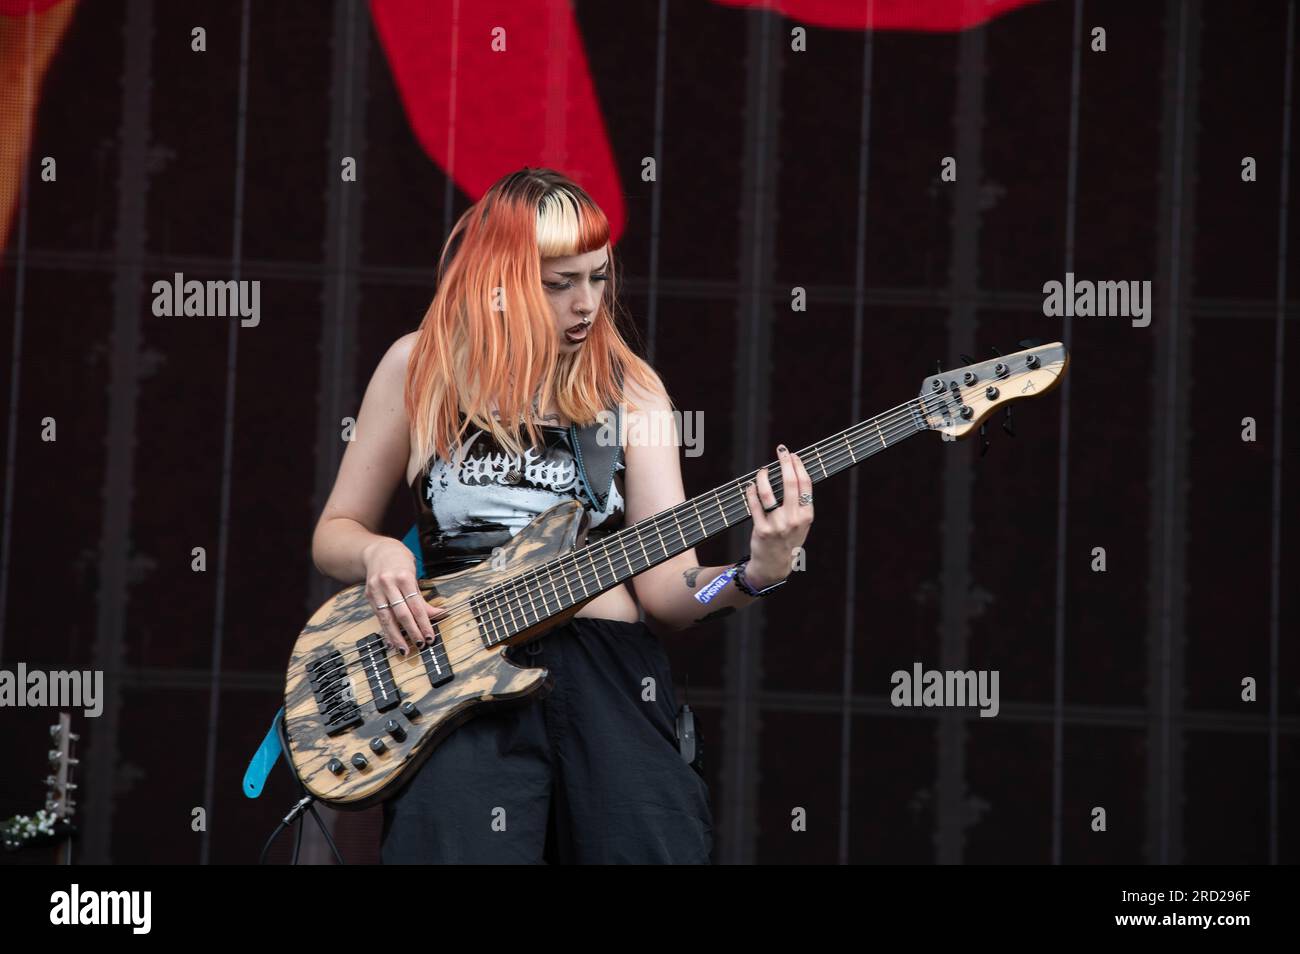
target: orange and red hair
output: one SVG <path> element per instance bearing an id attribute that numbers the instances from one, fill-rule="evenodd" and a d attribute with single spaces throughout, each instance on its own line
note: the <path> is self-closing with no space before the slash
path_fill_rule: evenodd
<path id="1" fill-rule="evenodd" d="M 584 345 L 573 353 L 561 353 L 557 325 L 541 282 L 541 259 L 596 252 L 609 244 L 610 224 L 595 202 L 577 185 L 553 169 L 524 169 L 501 178 L 459 218 L 442 250 L 438 270 L 438 288 L 420 326 L 407 368 L 405 404 L 417 459 L 427 463 L 435 452 L 445 460 L 472 425 L 489 432 L 505 450 L 522 454 L 518 433 L 507 424 L 524 425 L 530 444 L 541 443 L 531 404 L 546 408 L 553 402 L 565 417 L 582 425 L 596 421 L 598 412 L 625 400 L 622 381 L 631 378 L 651 392 L 663 389 L 657 373 L 630 348 L 615 324 L 617 304 L 613 251 L 610 247 L 609 280 Z M 500 420 L 491 414 L 494 402 Z"/>

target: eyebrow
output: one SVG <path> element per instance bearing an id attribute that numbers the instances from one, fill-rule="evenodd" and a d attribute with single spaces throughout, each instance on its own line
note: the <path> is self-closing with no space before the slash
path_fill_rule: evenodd
<path id="1" fill-rule="evenodd" d="M 568 278 L 580 277 L 582 273 L 574 271 L 556 271 L 555 274 Z M 608 267 L 609 262 L 607 258 L 606 262 L 594 269 L 593 272 L 598 272 L 603 270 Z"/>

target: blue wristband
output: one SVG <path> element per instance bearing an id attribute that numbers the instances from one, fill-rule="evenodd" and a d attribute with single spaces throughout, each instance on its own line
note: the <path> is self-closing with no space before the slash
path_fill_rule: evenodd
<path id="1" fill-rule="evenodd" d="M 702 604 L 706 604 L 720 592 L 740 569 L 739 565 L 733 565 L 693 595 Z"/>

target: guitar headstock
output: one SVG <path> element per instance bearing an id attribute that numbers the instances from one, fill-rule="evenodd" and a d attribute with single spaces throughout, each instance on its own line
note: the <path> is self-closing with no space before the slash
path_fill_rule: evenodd
<path id="1" fill-rule="evenodd" d="M 59 713 L 59 723 L 49 726 L 52 747 L 48 752 L 48 758 L 52 773 L 46 777 L 47 795 L 44 808 L 63 822 L 69 822 L 77 806 L 72 794 L 78 787 L 72 780 L 74 767 L 79 764 L 79 759 L 73 757 L 73 743 L 79 740 L 79 734 L 71 732 L 71 716 L 67 713 Z"/>
<path id="2" fill-rule="evenodd" d="M 73 769 L 80 761 L 72 756 L 73 743 L 79 739 L 78 735 L 71 732 L 71 716 L 67 713 L 59 713 L 59 723 L 49 727 L 52 746 L 48 751 L 48 758 L 52 773 L 45 778 L 47 794 L 43 808 L 32 815 L 19 814 L 0 821 L 0 847 L 9 852 L 62 844 L 62 863 L 71 864 L 71 842 L 69 838 L 75 830 L 71 820 L 75 805 L 71 794 L 78 786 L 71 781 Z"/>
<path id="3" fill-rule="evenodd" d="M 1055 342 L 1028 347 L 1017 352 L 930 375 L 923 383 L 919 397 L 919 409 L 928 428 L 940 432 L 946 440 L 956 440 L 967 436 L 998 408 L 1011 402 L 1044 394 L 1056 387 L 1065 373 L 1069 359 L 1063 343 Z"/>

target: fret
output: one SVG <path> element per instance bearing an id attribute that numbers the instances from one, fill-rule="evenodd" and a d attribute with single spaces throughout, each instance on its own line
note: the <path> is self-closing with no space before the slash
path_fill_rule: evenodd
<path id="1" fill-rule="evenodd" d="M 488 611 L 485 603 L 476 597 L 470 600 L 471 609 L 480 624 L 480 630 L 484 633 L 487 645 L 493 645 L 496 641 L 496 629 L 494 616 Z M 436 621 L 433 625 L 437 627 Z"/>
<path id="2" fill-rule="evenodd" d="M 488 619 L 492 634 L 488 641 L 489 645 L 493 644 L 503 638 L 499 615 L 496 611 L 492 600 L 481 599 L 477 602 L 483 608 L 482 615 Z"/>
<path id="3" fill-rule="evenodd" d="M 527 624 L 526 619 L 521 606 L 516 604 L 518 583 L 514 583 L 510 587 L 507 593 L 507 600 L 506 604 L 509 610 L 512 624 L 520 629 L 525 628 Z"/>
<path id="4" fill-rule="evenodd" d="M 581 566 L 579 566 L 579 583 L 583 591 L 583 599 L 585 599 L 589 594 L 585 577 L 583 574 Z M 588 563 L 591 564 L 591 559 L 590 554 L 584 554 L 580 550 L 578 554 L 575 558 L 575 565 L 578 559 L 585 557 Z"/>
<path id="5" fill-rule="evenodd" d="M 518 587 L 517 581 L 510 587 L 514 592 L 508 594 L 508 598 L 507 605 L 510 609 L 512 621 L 524 624 L 518 628 L 526 628 L 527 624 L 527 618 L 522 604 L 515 605 L 514 601 L 519 598 Z"/>
<path id="6" fill-rule="evenodd" d="M 635 525 L 616 531 L 601 541 L 558 558 L 550 564 L 525 574 L 523 579 L 505 581 L 473 600 L 487 642 L 494 644 L 601 593 L 723 531 L 750 513 L 744 486 L 755 478 L 756 472 L 670 508 Z M 924 397 L 823 439 L 800 453 L 810 471 L 818 471 L 820 480 L 856 464 L 915 433 L 927 430 Z M 778 464 L 766 465 L 770 483 L 780 503 L 786 490 Z M 710 527 L 704 520 L 702 507 L 711 504 L 721 519 L 721 526 Z M 699 529 L 687 535 L 684 523 L 693 516 Z M 849 453 L 847 461 L 839 454 L 839 441 Z M 728 514 L 731 507 L 744 508 L 744 513 Z M 772 477 L 772 466 L 778 467 L 777 477 Z M 886 434 L 884 424 L 889 422 L 891 430 Z M 674 531 L 677 539 L 668 541 Z M 618 553 L 621 565 L 613 559 Z"/>
<path id="7" fill-rule="evenodd" d="M 562 600 L 557 589 L 555 580 L 553 575 L 547 574 L 543 581 L 544 583 L 549 582 L 551 589 L 551 593 L 557 607 L 556 612 L 564 608 Z"/>
<path id="8" fill-rule="evenodd" d="M 547 601 L 544 587 L 546 580 L 546 575 L 539 578 L 536 588 L 537 593 L 540 597 L 542 601 L 542 605 L 545 612 L 544 616 L 548 618 L 551 614 Z"/>
<path id="9" fill-rule="evenodd" d="M 555 605 L 559 610 L 563 610 L 564 606 L 564 599 L 560 593 L 559 586 L 555 586 L 555 577 L 551 575 L 551 594 L 555 599 Z M 560 575 L 560 581 L 564 580 L 563 571 Z"/>
<path id="10" fill-rule="evenodd" d="M 698 509 L 698 506 L 693 503 L 691 505 L 697 520 L 700 524 L 702 536 L 702 539 L 706 539 L 709 535 L 704 525 Z"/>
<path id="11" fill-rule="evenodd" d="M 495 604 L 494 609 L 501 617 L 507 628 L 514 627 L 514 620 L 510 617 L 508 605 L 503 603 L 501 599 L 503 592 L 497 594 L 497 598 L 494 600 Z"/>
<path id="12" fill-rule="evenodd" d="M 607 564 L 610 568 L 612 577 L 617 580 L 622 575 L 612 558 L 615 554 L 614 544 L 618 543 L 622 549 L 621 558 L 630 576 L 632 568 L 624 545 L 621 540 L 612 539 L 596 546 L 604 552 Z"/>
<path id="13" fill-rule="evenodd" d="M 628 568 L 629 576 L 635 575 L 633 560 L 633 556 L 629 553 L 627 541 L 620 537 L 616 536 L 612 542 L 617 541 L 621 547 L 624 561 Z M 633 534 L 633 542 L 639 542 Z"/>
<path id="14" fill-rule="evenodd" d="M 618 572 L 611 559 L 608 547 L 602 547 L 606 561 L 610 569 L 611 577 L 611 581 L 608 587 L 602 587 L 602 589 L 611 588 L 618 582 L 620 578 Z"/>
<path id="15" fill-rule="evenodd" d="M 660 533 L 657 525 L 652 524 L 651 530 L 652 528 L 658 538 L 659 546 L 664 555 L 668 556 L 668 549 L 661 533 Z M 684 537 L 683 539 L 683 545 L 685 544 Z"/>

